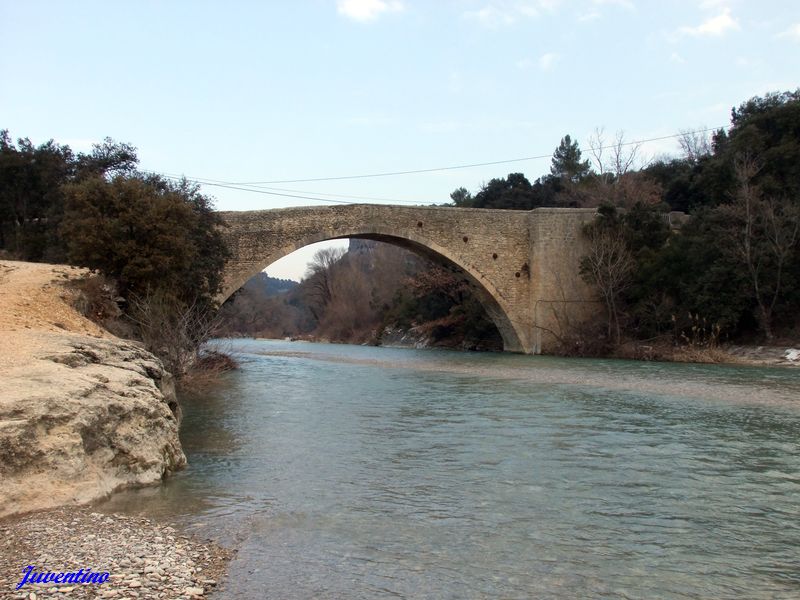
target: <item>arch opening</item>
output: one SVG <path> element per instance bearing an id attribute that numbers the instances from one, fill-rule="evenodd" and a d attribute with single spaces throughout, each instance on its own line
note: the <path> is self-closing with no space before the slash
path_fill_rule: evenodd
<path id="1" fill-rule="evenodd" d="M 507 312 L 501 304 L 502 298 L 487 279 L 475 269 L 463 264 L 455 257 L 450 256 L 447 250 L 427 240 L 418 240 L 383 232 L 358 230 L 336 235 L 324 232 L 306 235 L 299 239 L 290 239 L 284 238 L 270 248 L 262 248 L 256 259 L 239 265 L 226 273 L 226 286 L 220 297 L 221 304 L 250 279 L 278 260 L 305 246 L 319 242 L 340 239 L 356 239 L 380 242 L 404 249 L 429 260 L 453 273 L 457 273 L 467 284 L 471 293 L 480 304 L 489 320 L 493 323 L 502 340 L 503 351 L 512 352 L 524 352 L 523 344 L 518 326 L 509 317 Z"/>

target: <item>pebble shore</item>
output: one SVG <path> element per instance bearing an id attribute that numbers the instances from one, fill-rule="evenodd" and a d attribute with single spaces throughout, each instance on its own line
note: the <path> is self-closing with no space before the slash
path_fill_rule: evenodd
<path id="1" fill-rule="evenodd" d="M 213 593 L 224 574 L 231 552 L 215 544 L 184 535 L 173 527 L 140 517 L 98 513 L 85 508 L 60 508 L 0 521 L 0 598 L 34 600 L 60 598 L 107 598 L 116 600 L 151 599 L 183 599 L 204 598 Z M 73 572 L 82 569 L 111 574 L 104 584 L 27 584 L 16 590 L 28 565 L 33 565 L 36 572 Z"/>

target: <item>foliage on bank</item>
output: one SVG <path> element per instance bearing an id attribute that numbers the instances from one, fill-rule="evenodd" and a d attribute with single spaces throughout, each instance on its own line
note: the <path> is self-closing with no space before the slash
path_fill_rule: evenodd
<path id="1" fill-rule="evenodd" d="M 722 339 L 772 342 L 781 337 L 796 339 L 800 325 L 800 90 L 753 98 L 733 109 L 730 129 L 716 131 L 709 139 L 689 132 L 681 137 L 682 157 L 657 159 L 637 167 L 636 145 L 625 142 L 621 135 L 608 143 L 598 134 L 591 143 L 592 169 L 575 142 L 566 136 L 554 153 L 551 172 L 531 183 L 519 172 L 487 183 L 474 195 L 461 187 L 451 195 L 454 206 L 529 210 L 540 206 L 599 207 L 599 219 L 585 230 L 591 249 L 582 262 L 581 275 L 596 288 L 606 310 L 606 324 L 601 330 L 587 325 L 586 336 L 603 337 L 604 344 L 590 344 L 598 352 L 613 352 L 631 340 L 712 346 Z M 691 216 L 680 228 L 670 226 L 669 211 L 684 211 Z"/>
<path id="2" fill-rule="evenodd" d="M 800 92 L 789 92 L 750 99 L 732 110 L 731 128 L 707 136 L 686 131 L 679 140 L 683 155 L 645 160 L 638 145 L 618 134 L 610 138 L 597 130 L 585 155 L 576 140 L 566 135 L 554 151 L 549 173 L 531 182 L 520 172 L 488 181 L 474 194 L 462 186 L 450 195 L 455 207 L 529 210 L 539 207 L 595 207 L 599 213 L 597 221 L 585 229 L 590 249 L 582 262 L 580 275 L 595 288 L 607 314 L 604 322 L 586 323 L 576 335 L 565 336 L 563 352 L 573 354 L 620 354 L 638 357 L 666 357 L 680 349 L 681 356 L 713 360 L 720 341 L 769 342 L 781 337 L 797 339 L 800 320 L 800 242 L 798 235 L 800 196 Z M 282 297 L 270 297 L 247 287 L 224 310 L 228 332 L 277 337 L 311 337 L 354 342 L 374 342 L 383 327 L 420 332 L 436 342 L 462 347 L 502 347 L 496 330 L 464 280 L 443 268 L 401 250 L 374 246 L 367 257 L 362 251 L 318 256 L 303 283 Z M 679 227 L 669 212 L 680 211 L 690 215 Z"/>
<path id="3" fill-rule="evenodd" d="M 213 209 L 212 201 L 191 184 L 137 171 L 136 148 L 107 139 L 88 153 L 74 153 L 68 146 L 49 141 L 36 147 L 26 138 L 13 143 L 7 130 L 0 131 L 0 252 L 19 260 L 77 264 L 96 270 L 102 278 L 85 284 L 84 304 L 120 334 L 142 340 L 177 375 L 184 373 L 195 359 L 198 346 L 208 337 L 215 309 L 215 296 L 220 289 L 222 269 L 228 253 L 220 232 L 221 221 Z"/>
<path id="4" fill-rule="evenodd" d="M 643 161 L 636 144 L 595 133 L 585 156 L 575 139 L 565 136 L 553 154 L 549 173 L 531 183 L 521 172 L 490 180 L 474 194 L 462 187 L 450 195 L 455 207 L 525 210 L 546 206 L 599 208 L 599 219 L 585 230 L 590 250 L 582 262 L 580 275 L 596 288 L 607 312 L 604 324 L 588 324 L 581 340 L 571 340 L 566 352 L 616 353 L 630 341 L 713 348 L 720 340 L 763 341 L 797 337 L 800 325 L 800 90 L 754 98 L 733 109 L 730 128 L 706 137 L 688 132 L 680 139 L 683 156 Z M 199 343 L 212 332 L 215 294 L 227 253 L 210 200 L 192 185 L 138 172 L 135 148 L 107 140 L 85 155 L 50 141 L 37 147 L 21 138 L 16 145 L 5 130 L 0 135 L 0 252 L 23 260 L 71 262 L 97 269 L 105 278 L 90 291 L 87 307 L 113 321 L 121 309 L 127 331 L 143 340 L 178 373 L 187 368 Z M 379 343 L 384 328 L 414 329 L 435 343 L 477 348 L 498 348 L 500 337 L 462 276 L 399 249 L 374 245 L 316 256 L 303 283 L 277 297 L 249 285 L 221 311 L 227 322 L 216 332 L 284 337 L 308 336 L 341 341 Z M 678 228 L 669 218 L 670 211 L 683 211 L 691 217 Z M 173 355 L 176 344 L 187 351 Z"/>

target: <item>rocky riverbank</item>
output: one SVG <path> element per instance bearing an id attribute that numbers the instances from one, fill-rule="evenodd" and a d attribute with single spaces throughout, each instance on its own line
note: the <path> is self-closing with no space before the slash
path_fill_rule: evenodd
<path id="1" fill-rule="evenodd" d="M 230 557 L 230 552 L 210 542 L 204 542 L 181 534 L 175 528 L 140 517 L 101 514 L 84 508 L 62 508 L 0 521 L 0 598 L 35 600 L 49 598 L 107 598 L 119 600 L 140 598 L 185 599 L 204 597 L 216 588 Z M 78 572 L 109 573 L 105 583 L 26 583 L 16 590 L 29 566 L 33 567 L 32 573 L 74 573 Z"/>
<path id="2" fill-rule="evenodd" d="M 199 598 L 214 590 L 231 554 L 223 548 L 181 534 L 172 526 L 137 517 L 101 514 L 79 506 L 124 488 L 154 485 L 187 463 L 178 438 L 179 412 L 172 377 L 154 356 L 135 343 L 111 335 L 74 309 L 76 291 L 68 283 L 88 275 L 85 270 L 67 266 L 0 261 L 0 544 L 0 598 L 118 598 Z M 16 589 L 30 565 L 30 573 L 108 572 L 108 580 L 102 583 L 31 583 Z"/>
<path id="3" fill-rule="evenodd" d="M 172 379 L 154 356 L 135 343 L 116 338 L 77 312 L 71 302 L 74 292 L 63 283 L 84 276 L 84 271 L 65 266 L 0 261 L 0 394 L 0 517 L 67 504 L 82 504 L 123 488 L 154 484 L 187 463 L 178 438 L 178 411 Z"/>

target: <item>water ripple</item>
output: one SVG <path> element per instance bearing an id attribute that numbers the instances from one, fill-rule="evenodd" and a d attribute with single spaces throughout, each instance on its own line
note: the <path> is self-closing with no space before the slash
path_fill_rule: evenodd
<path id="1" fill-rule="evenodd" d="M 183 438 L 191 466 L 156 493 L 117 495 L 109 507 L 173 515 L 198 531 L 240 547 L 221 597 L 320 598 L 800 598 L 800 417 L 798 372 L 750 368 L 553 359 L 538 357 L 464 354 L 250 341 L 236 343 L 246 363 L 220 390 L 186 404 Z"/>

